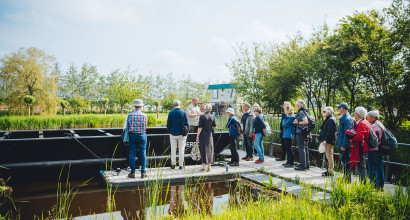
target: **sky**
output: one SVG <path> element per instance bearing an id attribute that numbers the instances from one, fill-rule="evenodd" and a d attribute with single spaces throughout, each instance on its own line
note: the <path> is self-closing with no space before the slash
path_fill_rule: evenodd
<path id="1" fill-rule="evenodd" d="M 100 73 L 106 75 L 117 69 L 124 70 L 130 67 L 142 75 L 172 73 L 179 78 L 190 76 L 194 80 L 200 82 L 228 82 L 232 79 L 230 71 L 226 66 L 234 56 L 233 46 L 238 43 L 267 42 L 281 43 L 299 31 L 306 36 L 312 33 L 314 27 L 318 27 L 326 23 L 333 28 L 342 17 L 353 14 L 355 10 L 360 11 L 374 9 L 379 10 L 390 5 L 392 1 L 350 0 L 286 0 L 190 0 L 21 0 L 0 0 L 0 57 L 24 47 L 37 47 L 54 56 L 60 64 L 62 71 L 66 71 L 72 62 L 79 67 L 84 63 L 95 65 Z"/>

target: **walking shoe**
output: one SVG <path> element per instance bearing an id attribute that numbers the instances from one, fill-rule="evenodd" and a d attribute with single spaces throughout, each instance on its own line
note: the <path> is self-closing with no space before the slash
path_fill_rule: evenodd
<path id="1" fill-rule="evenodd" d="M 205 168 L 201 168 L 201 171 L 205 171 L 206 169 Z"/>
<path id="2" fill-rule="evenodd" d="M 135 173 L 132 173 L 128 174 L 128 177 L 131 178 L 135 178 Z"/>
<path id="3" fill-rule="evenodd" d="M 302 166 L 298 166 L 293 169 L 300 171 L 305 171 L 306 169 L 306 168 Z"/>
<path id="4" fill-rule="evenodd" d="M 179 166 L 180 171 L 182 168 L 183 170 L 183 166 Z"/>
<path id="5" fill-rule="evenodd" d="M 250 157 L 249 157 L 245 160 L 248 161 L 253 161 L 254 159 Z"/>
<path id="6" fill-rule="evenodd" d="M 176 166 L 175 165 L 171 165 L 170 169 L 171 167 L 171 169 L 175 169 Z"/>
<path id="7" fill-rule="evenodd" d="M 265 161 L 263 160 L 258 159 L 257 161 L 256 159 L 255 163 L 259 164 L 257 163 L 263 163 Z"/>
<path id="8" fill-rule="evenodd" d="M 246 156 L 241 159 L 244 160 L 248 159 L 248 157 Z"/>
<path id="9" fill-rule="evenodd" d="M 147 174 L 145 173 L 141 173 L 141 179 L 145 178 L 146 176 L 147 178 Z"/>
<path id="10" fill-rule="evenodd" d="M 284 163 L 284 164 L 281 165 L 284 166 L 288 165 L 288 163 Z"/>
<path id="11" fill-rule="evenodd" d="M 229 164 L 231 166 L 239 166 L 239 163 L 238 162 L 234 162 Z"/>
<path id="12" fill-rule="evenodd" d="M 285 159 L 277 158 L 274 160 L 279 161 L 285 161 Z"/>
<path id="13" fill-rule="evenodd" d="M 326 171 L 327 172 L 323 172 L 322 175 L 324 177 L 333 176 L 333 173 Z"/>
<path id="14" fill-rule="evenodd" d="M 293 168 L 295 166 L 292 164 L 287 164 L 283 166 L 286 168 Z"/>
<path id="15" fill-rule="evenodd" d="M 209 167 L 206 171 L 206 172 L 210 172 L 210 168 Z"/>

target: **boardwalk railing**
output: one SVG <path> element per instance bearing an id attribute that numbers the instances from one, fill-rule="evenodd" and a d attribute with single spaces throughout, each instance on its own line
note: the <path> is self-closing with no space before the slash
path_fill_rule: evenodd
<path id="1" fill-rule="evenodd" d="M 387 180 L 389 176 L 389 165 L 403 166 L 404 167 L 410 168 L 410 164 L 406 164 L 397 162 L 390 161 L 390 156 L 388 155 L 384 157 L 384 162 L 386 166 L 385 171 L 385 179 Z M 280 133 L 280 131 L 276 130 L 272 130 L 272 134 L 270 137 L 270 141 L 264 141 L 262 142 L 269 145 L 269 156 L 272 157 L 274 156 L 274 146 L 280 146 L 281 148 L 281 143 L 278 143 L 274 142 L 274 133 Z M 323 155 L 321 167 L 325 168 L 326 155 L 323 152 Z M 317 134 L 311 134 L 312 136 L 312 141 L 313 143 L 317 143 L 320 141 L 314 142 L 313 139 L 319 139 L 319 135 Z M 319 146 L 314 146 L 316 147 L 315 149 L 309 148 L 309 151 L 315 152 L 319 152 L 318 147 Z M 410 144 L 402 143 L 398 143 L 399 147 L 400 146 L 410 147 Z M 333 154 L 337 156 L 339 156 L 342 154 L 334 152 Z M 292 148 L 296 148 L 297 150 L 297 145 L 292 145 Z M 244 149 L 243 141 L 242 142 L 242 148 Z M 241 136 L 240 140 L 244 140 Z"/>

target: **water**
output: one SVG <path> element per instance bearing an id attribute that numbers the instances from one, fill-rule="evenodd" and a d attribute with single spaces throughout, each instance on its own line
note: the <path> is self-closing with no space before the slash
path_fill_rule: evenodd
<path id="1" fill-rule="evenodd" d="M 229 205 L 236 204 L 241 201 L 244 197 L 256 199 L 259 195 L 260 189 L 254 185 L 245 182 L 241 180 L 238 185 L 238 180 L 223 180 L 219 181 L 195 183 L 188 185 L 183 184 L 177 185 L 173 185 L 161 188 L 156 192 L 151 188 L 144 187 L 120 189 L 115 192 L 115 208 L 114 213 L 107 213 L 107 198 L 108 196 L 106 186 L 97 181 L 92 181 L 86 186 L 81 188 L 71 204 L 70 215 L 76 219 L 108 219 L 115 215 L 117 219 L 147 219 L 155 213 L 156 216 L 170 214 L 172 213 L 177 216 L 187 210 L 189 206 L 195 210 L 211 214 L 220 212 L 223 205 Z M 28 184 L 14 185 L 14 200 L 19 211 L 21 219 L 32 219 L 36 216 L 41 218 L 41 216 L 48 217 L 53 207 L 57 203 L 56 192 L 57 183 L 45 182 L 32 183 Z M 79 181 L 72 181 L 71 188 L 82 183 Z M 158 202 L 153 202 L 152 198 L 155 193 Z"/>

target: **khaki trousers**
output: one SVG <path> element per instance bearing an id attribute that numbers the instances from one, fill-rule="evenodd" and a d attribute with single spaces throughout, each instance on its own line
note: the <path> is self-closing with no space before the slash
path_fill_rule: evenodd
<path id="1" fill-rule="evenodd" d="M 329 164 L 328 167 L 328 172 L 331 172 L 331 174 L 334 170 L 334 164 L 333 153 L 334 145 L 328 144 L 326 144 L 325 147 L 326 151 L 325 149 L 326 157 L 327 159 Z"/>
<path id="2" fill-rule="evenodd" d="M 184 155 L 186 143 L 186 137 L 188 136 L 177 135 L 179 136 L 170 135 L 171 151 L 171 165 L 176 165 L 176 149 L 179 148 L 179 166 L 183 166 L 184 162 Z"/>

